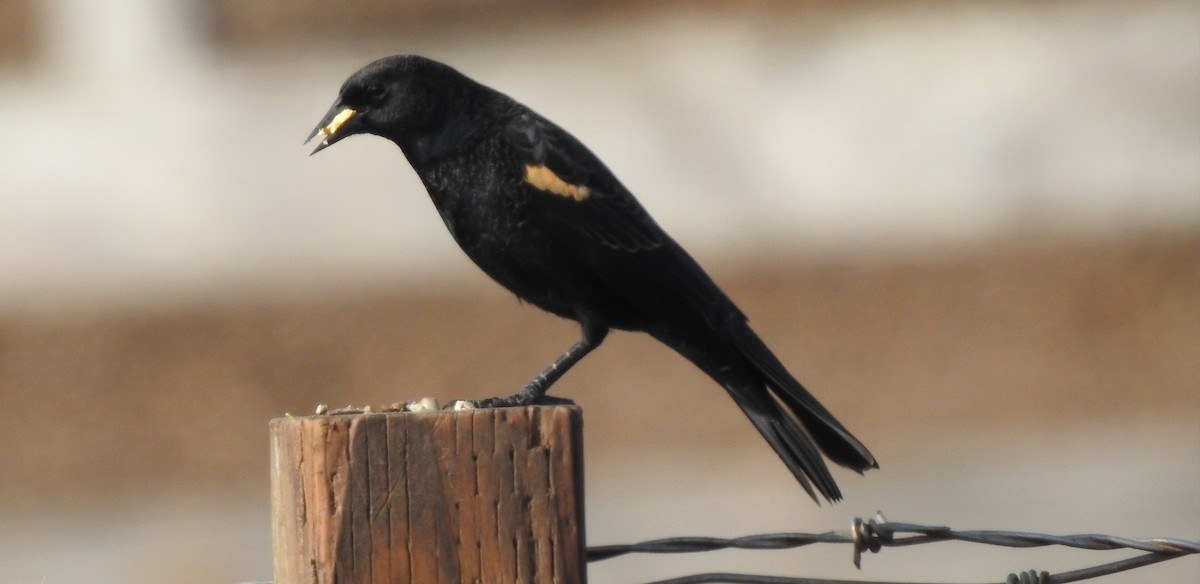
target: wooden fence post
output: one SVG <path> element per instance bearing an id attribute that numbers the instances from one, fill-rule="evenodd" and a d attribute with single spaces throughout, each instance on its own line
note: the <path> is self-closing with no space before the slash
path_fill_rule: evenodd
<path id="1" fill-rule="evenodd" d="M 582 413 L 576 406 L 537 406 L 463 411 L 399 412 L 279 418 L 270 422 L 275 584 L 385 584 L 402 583 L 572 584 L 585 582 L 582 440 Z"/>

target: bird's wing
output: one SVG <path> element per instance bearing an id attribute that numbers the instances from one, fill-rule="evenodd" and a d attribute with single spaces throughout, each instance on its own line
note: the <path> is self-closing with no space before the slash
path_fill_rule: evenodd
<path id="1" fill-rule="evenodd" d="M 746 319 L 690 255 L 671 239 L 597 157 L 569 133 L 530 111 L 515 117 L 507 126 L 506 136 L 524 166 L 526 187 L 530 191 L 532 218 L 553 235 L 558 245 L 566 246 L 577 260 L 617 292 L 649 314 L 661 317 L 677 316 L 695 325 L 697 312 L 714 328 L 731 319 Z"/>
<path id="2" fill-rule="evenodd" d="M 653 221 L 641 206 L 619 183 L 602 163 L 575 138 L 545 119 L 531 113 L 523 113 L 507 126 L 507 137 L 518 153 L 524 166 L 526 183 L 545 196 L 543 202 L 562 210 L 560 219 L 580 230 L 580 234 L 608 247 L 629 252 L 657 249 L 664 244 L 665 234 Z"/>

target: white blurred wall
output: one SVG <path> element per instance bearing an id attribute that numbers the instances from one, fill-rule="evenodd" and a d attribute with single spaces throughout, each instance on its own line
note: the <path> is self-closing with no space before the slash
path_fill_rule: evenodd
<path id="1" fill-rule="evenodd" d="M 48 0 L 41 5 L 51 40 L 37 67 L 0 70 L 0 161 L 0 310 L 19 310 L 64 302 L 177 302 L 201 295 L 265 287 L 319 288 L 335 281 L 402 281 L 433 275 L 455 278 L 472 270 L 446 234 L 397 149 L 376 139 L 358 138 L 311 159 L 301 141 L 327 107 L 345 76 L 372 58 L 395 52 L 418 52 L 439 58 L 533 106 L 588 142 L 674 234 L 707 261 L 785 247 L 817 254 L 906 249 L 1061 231 L 1104 234 L 1200 227 L 1200 23 L 1194 2 L 976 3 L 858 5 L 817 11 L 680 12 L 679 6 L 555 27 L 534 26 L 349 41 L 314 38 L 309 45 L 237 52 L 206 43 L 186 2 L 167 0 Z"/>

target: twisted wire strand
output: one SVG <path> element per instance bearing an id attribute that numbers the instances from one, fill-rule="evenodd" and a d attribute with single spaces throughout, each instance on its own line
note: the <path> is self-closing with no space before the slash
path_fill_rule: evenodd
<path id="1" fill-rule="evenodd" d="M 701 537 L 681 537 L 657 539 L 631 544 L 587 547 L 587 562 L 593 562 L 634 553 L 690 553 L 729 549 L 775 550 L 796 548 L 821 543 L 850 544 L 854 546 L 854 564 L 860 566 L 862 552 L 878 553 L 883 547 L 897 547 L 947 541 L 957 541 L 1016 548 L 1055 546 L 1092 550 L 1109 550 L 1130 549 L 1147 553 L 1135 557 L 1054 575 L 1032 570 L 1007 576 L 1006 584 L 1063 584 L 1102 576 L 1200 552 L 1200 542 L 1168 537 L 1137 539 L 1100 534 L 1053 535 L 1029 532 L 993 530 L 957 531 L 947 527 L 887 521 L 880 513 L 870 520 L 856 519 L 850 532 L 799 533 L 792 532 L 752 535 L 733 538 Z M 696 584 L 721 582 L 732 584 L 872 584 L 864 581 L 817 579 L 793 577 L 722 573 L 708 573 L 657 581 L 648 584 Z"/>
<path id="2" fill-rule="evenodd" d="M 1079 549 L 1098 550 L 1131 549 L 1155 554 L 1184 555 L 1200 553 L 1200 542 L 1168 537 L 1136 539 L 1100 534 L 1054 535 L 1028 532 L 989 530 L 956 531 L 947 527 L 871 520 L 861 524 L 871 526 L 856 535 L 856 531 L 812 533 L 790 532 L 763 534 L 729 538 L 707 537 L 678 537 L 658 539 L 631 544 L 592 546 L 587 549 L 587 561 L 592 562 L 634 553 L 688 553 L 728 549 L 774 550 L 795 548 L 819 543 L 856 544 L 864 550 L 874 551 L 882 547 L 898 547 L 944 541 L 957 541 L 1017 548 L 1041 547 L 1055 545 Z"/>

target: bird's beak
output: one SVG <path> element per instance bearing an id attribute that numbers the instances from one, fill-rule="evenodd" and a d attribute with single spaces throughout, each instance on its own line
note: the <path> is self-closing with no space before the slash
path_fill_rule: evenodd
<path id="1" fill-rule="evenodd" d="M 359 125 L 355 119 L 358 112 L 351 108 L 335 103 L 334 105 L 309 135 L 305 142 L 306 144 L 319 134 L 322 135 L 322 140 L 312 152 L 314 154 L 332 145 L 341 139 L 358 132 Z"/>

